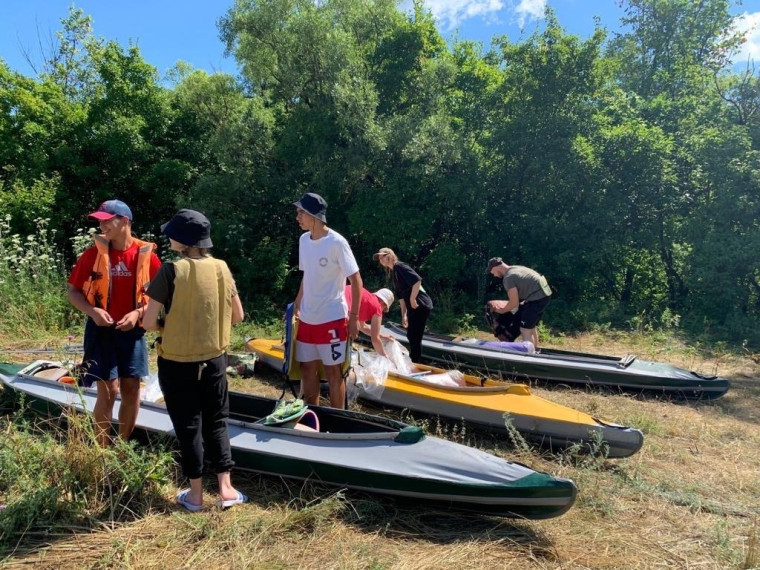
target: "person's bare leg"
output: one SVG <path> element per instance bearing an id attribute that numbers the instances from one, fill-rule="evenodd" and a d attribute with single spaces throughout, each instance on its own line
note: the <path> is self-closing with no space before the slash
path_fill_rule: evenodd
<path id="1" fill-rule="evenodd" d="M 202 477 L 193 479 L 189 479 L 190 485 L 190 490 L 185 497 L 186 501 L 194 505 L 203 505 L 203 500 Z"/>
<path id="2" fill-rule="evenodd" d="M 111 442 L 110 434 L 111 432 L 111 421 L 114 404 L 119 388 L 119 381 L 115 379 L 113 380 L 101 380 L 96 382 L 97 397 L 93 412 L 96 440 L 101 447 L 107 447 Z"/>
<path id="3" fill-rule="evenodd" d="M 219 493 L 222 500 L 233 500 L 238 498 L 238 492 L 236 488 L 232 486 L 230 472 L 228 471 L 217 474 Z"/>
<path id="4" fill-rule="evenodd" d="M 135 427 L 140 405 L 140 382 L 139 378 L 122 378 L 119 382 L 121 400 L 119 412 L 119 434 L 122 439 L 127 440 L 130 436 Z"/>
<path id="5" fill-rule="evenodd" d="M 324 366 L 329 388 L 330 406 L 334 408 L 343 409 L 345 408 L 346 389 L 344 380 L 342 376 L 341 365 Z"/>
<path id="6" fill-rule="evenodd" d="M 308 362 L 300 362 L 302 398 L 307 405 L 318 405 L 320 392 L 318 368 L 318 361 L 312 361 Z"/>
<path id="7" fill-rule="evenodd" d="M 524 340 L 532 342 L 535 348 L 538 348 L 538 331 L 537 327 L 530 329 L 520 329 L 522 338 Z"/>

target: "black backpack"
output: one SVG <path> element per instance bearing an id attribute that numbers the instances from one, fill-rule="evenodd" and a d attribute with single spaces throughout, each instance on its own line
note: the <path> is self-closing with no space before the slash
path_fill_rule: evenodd
<path id="1" fill-rule="evenodd" d="M 514 342 L 516 338 L 520 335 L 520 318 L 521 306 L 516 313 L 509 312 L 502 314 L 492 312 L 487 303 L 485 309 L 485 317 L 495 337 L 503 342 Z"/>

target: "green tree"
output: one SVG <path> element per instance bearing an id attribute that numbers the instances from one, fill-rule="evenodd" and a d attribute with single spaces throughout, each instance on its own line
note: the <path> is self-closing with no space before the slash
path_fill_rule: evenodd
<path id="1" fill-rule="evenodd" d="M 632 30 L 612 42 L 610 53 L 618 63 L 620 84 L 636 95 L 640 117 L 659 129 L 670 142 L 670 151 L 664 148 L 673 178 L 664 178 L 660 191 L 669 206 L 663 209 L 651 208 L 650 217 L 661 216 L 659 254 L 667 281 L 670 307 L 691 312 L 690 320 L 699 324 L 707 319 L 711 326 L 748 330 L 746 324 L 735 327 L 731 324 L 756 316 L 757 266 L 747 255 L 745 245 L 756 243 L 756 224 L 748 220 L 757 211 L 756 148 L 753 143 L 754 83 L 752 76 L 736 76 L 730 72 L 719 75 L 742 38 L 733 28 L 727 0 L 708 0 L 703 2 L 647 0 L 632 0 L 627 3 L 625 22 Z"/>

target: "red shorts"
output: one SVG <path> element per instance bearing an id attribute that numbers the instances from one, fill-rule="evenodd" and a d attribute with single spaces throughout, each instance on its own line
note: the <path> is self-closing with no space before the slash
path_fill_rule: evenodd
<path id="1" fill-rule="evenodd" d="M 346 356 L 348 332 L 346 319 L 341 319 L 316 325 L 299 322 L 295 345 L 296 355 L 296 360 L 300 362 L 308 362 L 320 360 L 326 365 L 339 365 L 345 361 Z"/>

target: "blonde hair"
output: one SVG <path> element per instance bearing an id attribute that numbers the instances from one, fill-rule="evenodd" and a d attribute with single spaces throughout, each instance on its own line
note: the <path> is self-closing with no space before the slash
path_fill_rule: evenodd
<path id="1" fill-rule="evenodd" d="M 388 278 L 391 278 L 393 273 L 393 266 L 400 261 L 394 251 L 389 248 L 388 247 L 389 253 L 383 254 L 389 257 L 392 262 L 390 267 L 383 265 L 383 267 L 385 270 Z"/>
<path id="2" fill-rule="evenodd" d="M 181 257 L 188 257 L 203 258 L 210 257 L 211 255 L 208 248 L 200 248 L 192 246 L 188 246 L 183 244 L 183 248 L 179 252 Z M 190 255 L 194 253 L 196 255 Z M 191 250 L 195 250 L 194 252 Z"/>

